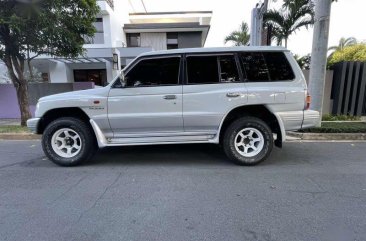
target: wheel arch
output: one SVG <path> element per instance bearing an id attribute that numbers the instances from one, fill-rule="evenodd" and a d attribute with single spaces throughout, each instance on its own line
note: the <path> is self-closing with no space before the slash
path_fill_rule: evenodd
<path id="1" fill-rule="evenodd" d="M 275 145 L 278 147 L 282 147 L 282 141 L 284 140 L 281 120 L 273 113 L 269 109 L 266 105 L 246 105 L 244 106 L 240 106 L 233 109 L 225 115 L 219 130 L 219 142 L 222 143 L 222 139 L 226 130 L 231 123 L 235 120 L 241 117 L 246 116 L 251 116 L 256 117 L 267 123 L 273 133 L 277 134 L 277 138 L 275 141 Z"/>
<path id="2" fill-rule="evenodd" d="M 53 121 L 61 117 L 74 117 L 79 119 L 85 122 L 91 130 L 93 130 L 90 124 L 90 118 L 81 108 L 75 107 L 67 107 L 63 108 L 57 108 L 49 110 L 42 116 L 39 125 L 38 123 L 37 132 L 39 134 L 43 134 L 43 132 L 48 125 Z"/>

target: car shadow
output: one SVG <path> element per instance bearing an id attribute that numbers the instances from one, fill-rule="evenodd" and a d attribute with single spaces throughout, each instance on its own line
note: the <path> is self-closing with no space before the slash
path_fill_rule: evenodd
<path id="1" fill-rule="evenodd" d="M 198 165 L 233 165 L 226 157 L 222 150 L 218 145 L 210 144 L 181 144 L 179 145 L 161 145 L 139 146 L 117 147 L 110 147 L 102 149 L 91 160 L 84 164 L 88 166 L 93 165 L 149 165 L 187 165 L 191 164 Z"/>
<path id="2" fill-rule="evenodd" d="M 200 166 L 207 166 L 238 167 L 228 159 L 219 145 L 213 144 L 173 144 L 171 145 L 128 146 L 120 147 L 109 147 L 99 150 L 93 158 L 76 168 L 99 166 L 107 166 L 111 167 L 126 166 L 185 166 L 189 165 Z M 311 158 L 309 155 L 305 155 L 300 145 L 286 146 L 282 149 L 274 147 L 268 159 L 255 167 L 264 167 L 276 165 L 276 166 L 287 165 L 309 164 Z M 15 163 L 15 164 L 28 167 L 43 167 L 52 168 L 57 166 L 44 156 L 27 159 L 21 163 Z"/>

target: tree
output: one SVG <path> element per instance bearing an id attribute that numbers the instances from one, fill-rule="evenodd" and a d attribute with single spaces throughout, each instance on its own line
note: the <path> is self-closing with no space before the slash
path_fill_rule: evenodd
<path id="1" fill-rule="evenodd" d="M 16 90 L 21 116 L 21 124 L 25 126 L 26 120 L 32 117 L 29 110 L 28 93 L 28 83 L 24 71 L 25 61 L 29 64 L 31 60 L 41 54 L 47 54 L 52 56 L 75 57 L 83 54 L 83 50 L 84 38 L 93 36 L 95 32 L 93 23 L 99 10 L 96 0 L 55 0 L 51 1 L 47 0 L 29 1 L 2 0 L 0 3 L 0 58 L 5 64 L 9 73 L 12 82 Z"/>
<path id="2" fill-rule="evenodd" d="M 235 46 L 239 46 L 248 45 L 250 40 L 249 28 L 247 23 L 246 22 L 242 22 L 240 26 L 240 29 L 236 31 L 234 31 L 227 36 L 224 41 L 225 43 L 229 42 L 233 42 Z"/>
<path id="3" fill-rule="evenodd" d="M 285 44 L 285 47 L 287 47 L 288 40 L 291 34 L 295 33 L 298 30 L 303 27 L 309 28 L 314 22 L 314 5 L 311 0 L 285 0 L 280 10 L 271 10 L 267 11 L 264 15 L 264 23 L 268 26 L 272 26 L 272 33 L 274 38 L 277 42 L 277 45 L 281 45 L 284 40 Z"/>
<path id="4" fill-rule="evenodd" d="M 356 38 L 352 37 L 346 38 L 342 37 L 339 41 L 339 42 L 338 46 L 332 46 L 328 48 L 328 53 L 330 50 L 330 54 L 328 58 L 329 60 L 335 51 L 340 51 L 344 49 L 345 47 L 357 44 L 357 42 Z"/>

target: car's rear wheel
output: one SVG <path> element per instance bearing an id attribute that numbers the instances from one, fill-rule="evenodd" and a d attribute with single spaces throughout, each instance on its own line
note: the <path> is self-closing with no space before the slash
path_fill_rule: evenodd
<path id="1" fill-rule="evenodd" d="M 258 118 L 252 117 L 244 117 L 236 120 L 228 126 L 225 132 L 223 140 L 223 147 L 226 154 L 230 160 L 239 165 L 255 165 L 265 160 L 269 155 L 273 147 L 273 136 L 271 130 L 265 122 Z"/>
<path id="2" fill-rule="evenodd" d="M 62 166 L 75 166 L 91 158 L 95 153 L 97 149 L 94 136 L 90 128 L 86 123 L 79 119 L 71 117 L 66 117 L 57 119 L 50 123 L 46 128 L 43 134 L 42 141 L 42 146 L 45 153 L 48 158 L 55 163 Z"/>

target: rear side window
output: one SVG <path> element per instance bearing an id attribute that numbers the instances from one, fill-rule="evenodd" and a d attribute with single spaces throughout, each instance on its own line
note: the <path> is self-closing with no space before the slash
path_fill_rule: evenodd
<path id="1" fill-rule="evenodd" d="M 295 78 L 293 71 L 284 53 L 280 52 L 265 52 L 263 53 L 269 72 L 271 81 L 275 81 L 292 80 Z"/>
<path id="2" fill-rule="evenodd" d="M 202 84 L 215 83 L 219 83 L 218 67 L 217 62 L 217 57 L 215 56 L 189 56 L 185 59 L 187 59 L 187 71 L 188 83 L 193 84 Z"/>
<path id="3" fill-rule="evenodd" d="M 238 72 L 234 55 L 225 55 L 223 56 L 218 56 L 219 65 L 220 69 L 220 82 L 239 82 L 240 80 Z"/>
<path id="4" fill-rule="evenodd" d="M 284 53 L 282 52 L 245 52 L 240 54 L 240 59 L 241 65 L 246 75 L 247 81 L 252 82 L 263 82 L 280 81 L 284 81 L 293 80 L 295 77 L 291 67 Z"/>
<path id="5" fill-rule="evenodd" d="M 166 58 L 162 58 L 150 59 L 142 60 L 138 63 L 129 71 L 125 77 L 127 87 L 142 87 L 155 86 L 174 85 L 178 85 L 179 77 L 179 73 L 180 57 L 168 57 Z"/>
<path id="6" fill-rule="evenodd" d="M 187 75 L 189 84 L 201 84 L 224 83 L 239 82 L 240 80 L 236 63 L 234 55 L 221 55 L 217 56 L 187 56 Z"/>
<path id="7" fill-rule="evenodd" d="M 240 54 L 240 58 L 241 64 L 246 75 L 247 80 L 256 82 L 259 81 L 269 81 L 270 79 L 269 73 L 263 54 L 260 52 L 246 52 Z"/>

